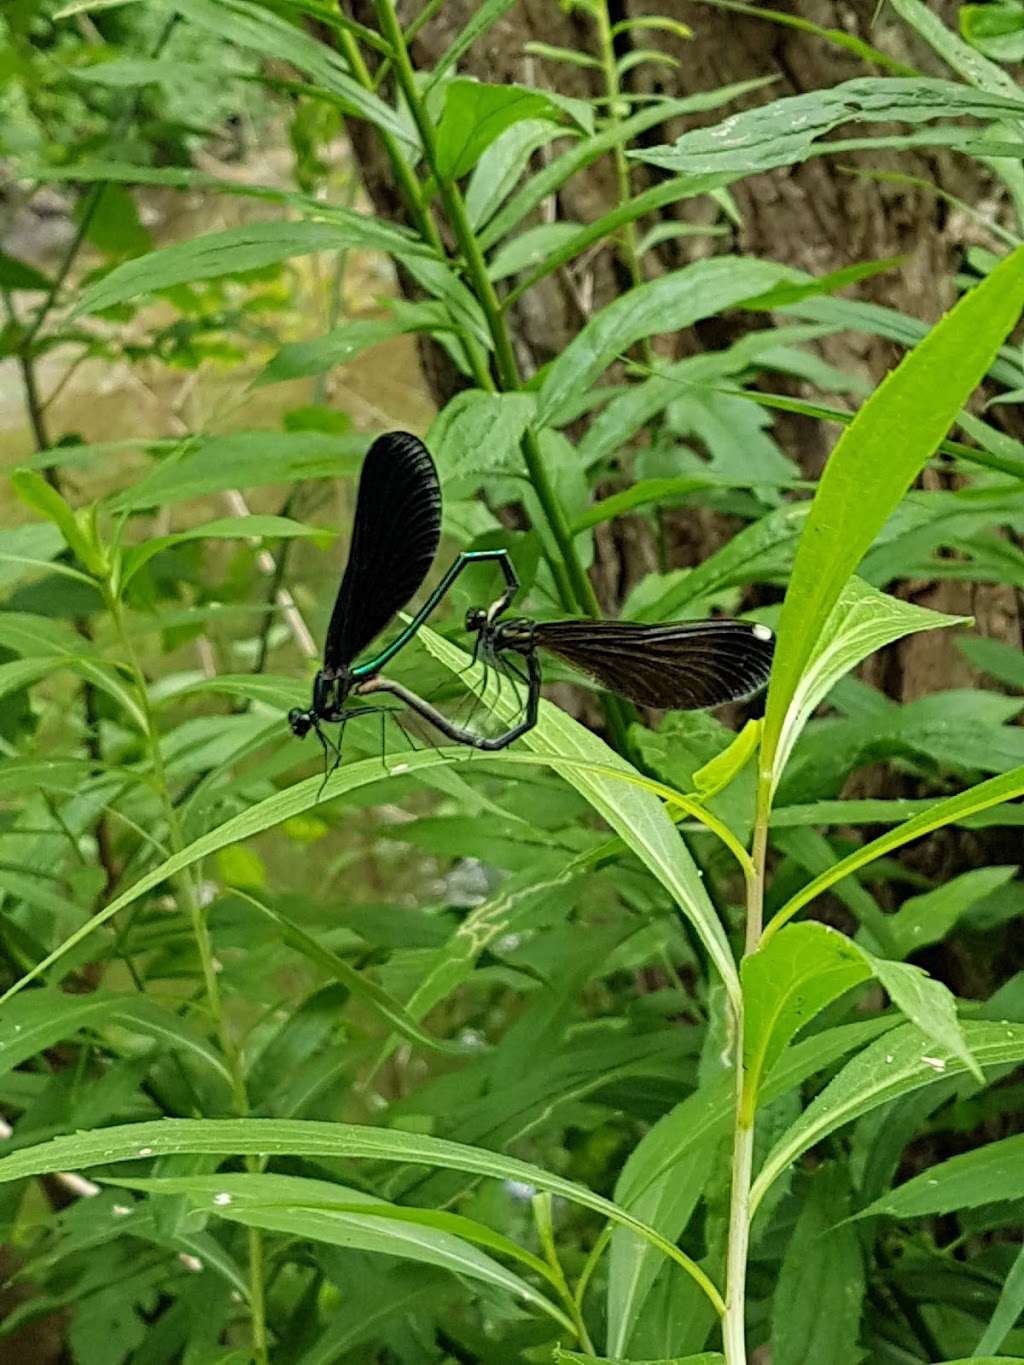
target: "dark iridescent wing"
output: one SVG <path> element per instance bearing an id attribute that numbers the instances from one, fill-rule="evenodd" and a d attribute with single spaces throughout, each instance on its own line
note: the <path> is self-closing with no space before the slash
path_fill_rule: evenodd
<path id="1" fill-rule="evenodd" d="M 380 632 L 422 585 L 436 554 L 440 538 L 441 500 L 437 472 L 429 452 L 419 439 L 405 432 L 389 432 L 377 438 L 367 454 L 361 472 L 348 560 L 327 632 L 323 664 L 327 670 L 345 669 Z"/>
<path id="2" fill-rule="evenodd" d="M 628 622 L 579 620 L 536 624 L 536 644 L 588 675 L 601 686 L 641 705 L 670 709 L 701 709 L 748 697 L 761 689 L 769 678 L 775 639 L 769 628 L 755 623 L 727 620 L 650 625 Z"/>

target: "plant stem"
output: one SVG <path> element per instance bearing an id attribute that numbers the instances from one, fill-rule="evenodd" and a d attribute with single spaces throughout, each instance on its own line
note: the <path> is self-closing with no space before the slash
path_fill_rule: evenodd
<path id="1" fill-rule="evenodd" d="M 745 1286 L 751 1214 L 750 1199 L 756 1112 L 756 1095 L 747 1094 L 747 1077 L 744 1064 L 744 1017 L 742 995 L 732 1008 L 734 1032 L 735 1101 L 729 1224 L 726 1273 L 726 1309 L 722 1324 L 725 1365 L 746 1365 L 745 1324 Z M 772 795 L 771 772 L 759 773 L 750 867 L 746 877 L 746 929 L 744 957 L 758 950 L 762 933 L 766 859 Z"/>
<path id="2" fill-rule="evenodd" d="M 188 916 L 200 963 L 208 1010 L 220 1048 L 231 1077 L 234 1109 L 241 1118 L 249 1115 L 249 1105 L 240 1056 L 227 1028 L 217 976 L 218 971 L 206 916 L 191 875 L 185 871 L 170 879 L 175 895 Z M 145 727 L 145 738 L 153 771 L 154 784 L 167 830 L 167 841 L 172 853 L 181 852 L 186 843 L 176 809 L 170 795 L 160 744 L 160 737 L 150 705 L 148 686 L 125 621 L 121 602 L 108 581 L 104 586 L 108 610 L 132 677 Z M 256 1365 L 269 1365 L 263 1282 L 262 1236 L 259 1229 L 251 1228 L 248 1235 L 250 1316 Z M 246 1162 L 248 1169 L 258 1169 L 258 1159 L 249 1157 Z"/>

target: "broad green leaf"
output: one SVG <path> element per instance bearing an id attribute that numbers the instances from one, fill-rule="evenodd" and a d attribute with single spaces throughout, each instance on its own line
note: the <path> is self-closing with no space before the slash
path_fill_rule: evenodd
<path id="1" fill-rule="evenodd" d="M 752 1122 L 761 1083 L 798 1031 L 825 1007 L 848 990 L 870 978 L 872 969 L 861 950 L 849 938 L 822 923 L 789 925 L 765 946 L 744 958 L 741 967 L 744 1001 L 743 1061 L 745 1076 L 745 1121 Z"/>
<path id="2" fill-rule="evenodd" d="M 348 247 L 413 254 L 426 250 L 376 217 L 352 212 L 345 223 L 332 214 L 333 221 L 266 221 L 247 224 L 176 243 L 125 262 L 85 290 L 73 308 L 72 317 L 103 310 L 147 294 L 206 279 L 235 276 L 316 252 L 335 252 Z"/>
<path id="3" fill-rule="evenodd" d="M 632 1333 L 644 1310 L 651 1289 L 663 1264 L 662 1258 L 651 1254 L 649 1246 L 629 1231 L 618 1229 L 613 1233 L 609 1255 L 607 1307 L 609 1326 L 608 1349 L 618 1353 L 627 1349 Z M 707 1141 L 694 1147 L 625 1206 L 672 1241 L 677 1241 L 685 1229 L 700 1199 L 718 1151 L 717 1143 Z M 622 1179 L 628 1182 L 630 1174 L 628 1161 Z M 618 1188 L 615 1199 L 622 1203 Z"/>
<path id="4" fill-rule="evenodd" d="M 529 119 L 550 119 L 559 112 L 552 100 L 541 92 L 515 85 L 493 85 L 467 79 L 454 79 L 445 85 L 445 103 L 437 131 L 435 172 L 444 180 L 455 181 L 468 174 L 486 148 L 511 125 Z"/>
<path id="5" fill-rule="evenodd" d="M 405 321 L 396 317 L 385 317 L 358 320 L 344 324 L 313 340 L 289 343 L 280 349 L 253 382 L 258 386 L 319 374 L 349 363 L 365 351 L 408 330 Z"/>
<path id="6" fill-rule="evenodd" d="M 53 656 L 34 656 L 0 664 L 0 697 L 16 691 L 51 674 L 66 670 L 72 671 L 112 697 L 128 719 L 143 733 L 146 729 L 146 719 L 134 693 L 123 681 L 115 668 L 102 661 L 88 657 L 88 645 L 77 658 L 66 653 Z"/>
<path id="7" fill-rule="evenodd" d="M 887 917 L 889 943 L 899 957 L 904 958 L 921 949 L 944 939 L 959 920 L 977 903 L 1013 881 L 1019 870 L 1015 865 L 978 868 L 941 882 L 933 890 L 906 900 L 895 913 Z"/>
<path id="8" fill-rule="evenodd" d="M 876 799 L 823 801 L 777 808 L 772 813 L 772 826 L 780 829 L 812 825 L 894 824 L 931 810 L 939 803 L 937 798 L 919 799 Z M 967 814 L 948 822 L 972 828 L 1024 825 L 1024 806 L 1017 804 L 995 805 L 975 814 Z"/>
<path id="9" fill-rule="evenodd" d="M 666 590 L 651 606 L 640 613 L 641 619 L 655 621 L 677 619 L 693 603 L 733 586 L 742 586 L 754 581 L 781 578 L 787 570 L 810 509 L 810 503 L 786 503 L 742 530 L 718 551 L 686 574 L 679 582 Z"/>
<path id="10" fill-rule="evenodd" d="M 633 288 L 603 308 L 579 332 L 549 367 L 539 394 L 537 420 L 540 425 L 559 425 L 578 393 L 592 385 L 613 360 L 642 338 L 679 331 L 704 318 L 718 313 L 772 287 L 781 280 L 796 278 L 792 269 L 751 258 L 717 257 L 698 261 L 685 268 Z"/>
<path id="11" fill-rule="evenodd" d="M 364 119 L 380 131 L 411 147 L 416 146 L 411 126 L 379 97 L 352 78 L 343 59 L 330 43 L 319 40 L 299 25 L 290 23 L 265 8 L 237 0 L 173 0 L 173 7 L 191 23 L 204 30 L 216 34 L 232 47 L 248 48 L 273 62 L 287 62 L 310 77 L 314 83 L 340 100 L 348 112 Z"/>
<path id="12" fill-rule="evenodd" d="M 323 536 L 315 529 L 286 517 L 264 514 L 217 520 L 186 530 L 150 539 L 139 545 L 129 547 L 124 553 L 122 582 L 127 583 L 153 556 L 173 546 L 193 540 L 212 539 L 291 539 Z"/>
<path id="13" fill-rule="evenodd" d="M 113 496 L 107 505 L 111 512 L 140 511 L 154 507 L 164 507 L 231 489 L 245 489 L 309 479 L 334 478 L 357 474 L 368 442 L 363 435 L 339 436 L 313 431 L 284 432 L 279 430 L 237 432 L 199 441 L 175 458 L 164 460 L 134 485 Z"/>
<path id="14" fill-rule="evenodd" d="M 349 1187 L 301 1177 L 271 1174 L 229 1174 L 126 1180 L 124 1184 L 158 1194 L 182 1194 L 208 1215 L 286 1233 L 291 1236 L 420 1261 L 488 1284 L 521 1299 L 571 1327 L 571 1322 L 529 1283 L 477 1249 L 467 1238 L 447 1229 L 455 1226 L 462 1233 L 479 1228 L 479 1241 L 487 1238 L 488 1230 L 469 1219 L 417 1209 L 406 1210 Z M 490 1241 L 506 1254 L 518 1253 L 520 1260 L 527 1256 L 507 1240 L 490 1233 Z"/>
<path id="15" fill-rule="evenodd" d="M 607 521 L 618 518 L 651 505 L 659 508 L 670 506 L 694 493 L 729 485 L 715 477 L 692 476 L 676 478 L 655 478 L 642 480 L 618 493 L 612 494 L 596 503 L 574 523 L 573 531 L 577 533 Z"/>
<path id="16" fill-rule="evenodd" d="M 14 470 L 10 476 L 11 484 L 20 498 L 58 527 L 68 545 L 84 566 L 93 574 L 99 575 L 104 572 L 106 563 L 104 551 L 97 541 L 88 511 L 76 513 L 55 488 L 34 470 L 22 468 Z"/>
<path id="17" fill-rule="evenodd" d="M 668 891 L 696 930 L 730 995 L 734 998 L 739 985 L 736 967 L 721 922 L 715 912 L 699 872 L 661 802 L 652 793 L 634 784 L 635 770 L 599 738 L 552 705 L 542 701 L 538 723 L 524 738 L 524 744 L 576 788 Z M 468 656 L 426 628 L 419 635 L 432 654 L 471 685 L 480 688 L 482 673 L 478 665 L 470 671 Z M 518 717 L 518 708 L 510 699 L 498 698 L 494 703 L 495 712 L 507 723 Z M 572 760 L 595 765 L 598 772 L 574 767 Z M 559 759 L 570 760 L 563 768 Z"/>
<path id="18" fill-rule="evenodd" d="M 767 781 L 778 781 L 777 759 L 790 708 L 828 620 L 854 570 L 984 374 L 1024 304 L 1024 251 L 1022 247 L 1005 259 L 981 284 L 964 296 L 882 383 L 840 438 L 822 475 L 800 542 L 783 608 L 766 711 L 760 764 Z"/>
<path id="19" fill-rule="evenodd" d="M 637 1360 L 624 1361 L 620 1358 L 600 1357 L 588 1354 L 582 1354 L 556 1347 L 553 1359 L 554 1365 L 724 1365 L 724 1358 L 719 1352 L 707 1352 L 695 1355 L 641 1361 Z"/>
<path id="20" fill-rule="evenodd" d="M 71 655 L 77 658 L 89 656 L 95 653 L 94 645 L 67 622 L 56 618 L 15 611 L 0 612 L 0 644 L 23 657 Z"/>
<path id="21" fill-rule="evenodd" d="M 722 792 L 739 774 L 756 752 L 761 732 L 761 721 L 750 720 L 723 751 L 693 774 L 693 784 L 695 792 L 700 799 L 705 802 Z"/>
<path id="22" fill-rule="evenodd" d="M 69 73 L 77 80 L 117 89 L 130 89 L 156 83 L 164 84 L 173 89 L 176 81 L 180 81 L 180 64 L 168 59 L 146 58 L 123 58 L 71 68 Z"/>
<path id="23" fill-rule="evenodd" d="M 11 291 L 27 290 L 44 292 L 51 288 L 51 280 L 34 266 L 0 250 L 0 288 Z"/>
<path id="24" fill-rule="evenodd" d="M 523 474 L 524 466 L 520 443 L 534 413 L 535 401 L 533 395 L 522 393 L 488 393 L 478 389 L 469 389 L 457 394 L 434 420 L 426 438 L 445 483 L 468 481 L 474 489 L 481 478 L 497 475 Z"/>
<path id="25" fill-rule="evenodd" d="M 0 530 L 0 589 L 6 589 L 29 574 L 48 573 L 52 568 L 51 561 L 62 551 L 66 542 L 58 527 L 51 523 L 32 522 L 23 526 Z"/>
<path id="26" fill-rule="evenodd" d="M 616 146 L 626 145 L 651 128 L 673 118 L 717 108 L 770 82 L 770 77 L 717 88 L 711 91 L 675 99 L 657 100 L 624 120 L 611 120 L 607 128 L 581 141 L 532 175 L 502 210 L 491 219 L 480 235 L 480 248 L 487 252 L 546 199 L 557 192 L 572 177 Z"/>
<path id="27" fill-rule="evenodd" d="M 974 49 L 997 62 L 1019 62 L 1024 59 L 1024 11 L 1019 0 L 996 0 L 996 3 L 963 5 L 960 9 L 960 31 Z"/>
<path id="28" fill-rule="evenodd" d="M 957 1057 L 980 1084 L 984 1084 L 984 1076 L 966 1045 L 958 1022 L 955 997 L 942 983 L 932 978 L 922 969 L 910 964 L 886 960 L 864 952 L 877 979 L 903 1014 L 942 1049 Z"/>
<path id="29" fill-rule="evenodd" d="M 1024 690 L 1024 655 L 1019 648 L 1002 641 L 982 636 L 962 635 L 957 638 L 957 645 L 974 666 L 1002 682 L 1020 690 Z"/>
<path id="30" fill-rule="evenodd" d="M 464 191 L 465 207 L 471 226 L 478 232 L 522 180 L 523 173 L 535 152 L 555 139 L 573 131 L 549 120 L 526 120 L 509 128 L 482 153 Z"/>
<path id="31" fill-rule="evenodd" d="M 457 1055 L 464 1054 L 465 1049 L 457 1043 L 448 1043 L 433 1037 L 419 1026 L 413 1016 L 396 1000 L 366 973 L 359 971 L 279 911 L 255 898 L 246 895 L 245 899 L 281 929 L 285 942 L 329 973 L 355 997 L 363 1001 L 403 1038 L 427 1049 Z"/>
<path id="32" fill-rule="evenodd" d="M 843 585 L 838 600 L 827 618 L 794 691 L 783 724 L 776 752 L 773 785 L 777 785 L 801 730 L 838 680 L 870 654 L 913 632 L 970 623 L 970 618 L 949 616 L 884 594 L 854 576 Z"/>
<path id="33" fill-rule="evenodd" d="M 920 0 L 893 0 L 893 8 L 967 84 L 989 93 L 1001 94 L 1011 98 L 1019 98 L 1019 87 L 1011 75 L 970 46 L 943 23 L 942 18 Z M 960 8 L 961 27 L 965 38 L 969 38 L 974 13 L 983 9 L 998 22 L 999 11 L 1004 7 L 997 5 L 965 5 Z"/>
<path id="34" fill-rule="evenodd" d="M 786 1250 L 772 1300 L 771 1339 L 771 1365 L 819 1365 L 825 1361 L 854 1361 L 859 1357 L 858 1341 L 865 1286 L 865 1271 L 856 1229 L 845 1219 L 850 1207 L 849 1175 L 843 1167 L 831 1161 L 815 1170 Z"/>
<path id="35" fill-rule="evenodd" d="M 978 1351 L 998 1351 L 1024 1309 L 1024 1247 L 1022 1247 L 1004 1283 L 995 1310 L 977 1347 Z"/>
<path id="36" fill-rule="evenodd" d="M 994 1141 L 941 1162 L 889 1191 L 859 1213 L 858 1218 L 881 1214 L 902 1219 L 949 1213 L 990 1203 L 1003 1203 L 1024 1197 L 1024 1135 L 1016 1135 Z"/>
<path id="37" fill-rule="evenodd" d="M 964 1074 L 968 1070 L 960 1058 L 941 1048 L 910 1024 L 895 1029 L 853 1058 L 814 1101 L 770 1153 L 752 1187 L 752 1209 L 756 1209 L 772 1184 L 801 1154 L 839 1128 L 890 1101 L 946 1078 Z M 975 1021 L 964 1021 L 961 1027 L 970 1052 L 980 1066 L 1015 1065 L 1024 1057 L 1024 1025 Z"/>
<path id="38" fill-rule="evenodd" d="M 894 850 L 944 825 L 956 823 L 978 812 L 1024 795 L 1024 765 L 981 783 L 953 797 L 935 803 L 909 820 L 857 850 L 814 879 L 791 899 L 774 915 L 766 928 L 764 940 L 774 934 L 800 910 L 825 891 L 852 873 Z"/>
<path id="39" fill-rule="evenodd" d="M 503 307 L 508 309 L 528 290 L 544 278 L 587 251 L 594 243 L 607 240 L 623 227 L 670 205 L 676 205 L 687 199 L 713 193 L 722 189 L 732 178 L 724 175 L 676 177 L 651 187 L 621 204 L 553 246 L 546 258 L 510 290 L 503 300 Z M 513 238 L 509 245 L 513 246 L 517 238 Z"/>
<path id="40" fill-rule="evenodd" d="M 153 1000 L 138 995 L 97 992 L 90 995 L 70 995 L 63 991 L 44 989 L 30 993 L 5 1006 L 0 1024 L 0 1074 L 5 1075 L 25 1061 L 62 1041 L 73 1039 L 82 1030 L 100 1031 L 112 1027 L 141 1032 L 174 1049 L 192 1053 L 204 1067 L 230 1085 L 230 1073 L 217 1052 L 180 1016 L 163 1009 Z"/>
<path id="41" fill-rule="evenodd" d="M 123 1161 L 179 1154 L 205 1154 L 234 1159 L 241 1155 L 279 1156 L 308 1156 L 317 1161 L 356 1159 L 382 1160 L 461 1171 L 498 1180 L 518 1180 L 592 1210 L 651 1239 L 654 1244 L 702 1284 L 720 1312 L 722 1308 L 720 1297 L 702 1272 L 684 1254 L 624 1210 L 586 1188 L 532 1164 L 481 1148 L 397 1130 L 302 1120 L 189 1120 L 165 1118 L 58 1137 L 0 1158 L 0 1182 L 18 1180 L 55 1171 L 84 1169 Z"/>
<path id="42" fill-rule="evenodd" d="M 803 161 L 814 154 L 829 153 L 834 145 L 822 139 L 835 128 L 850 123 L 919 123 L 943 118 L 970 117 L 987 120 L 1024 117 L 1024 99 L 980 92 L 953 82 L 932 79 L 862 78 L 783 99 L 733 115 L 721 124 L 684 133 L 673 146 L 633 152 L 629 155 L 677 174 L 722 171 L 749 174 Z M 887 139 L 879 136 L 878 143 L 884 146 Z"/>
<path id="43" fill-rule="evenodd" d="M 496 282 L 513 275 L 536 267 L 546 261 L 560 247 L 578 236 L 581 229 L 578 223 L 563 220 L 555 222 L 537 224 L 512 237 L 496 251 L 488 267 L 488 276 Z"/>

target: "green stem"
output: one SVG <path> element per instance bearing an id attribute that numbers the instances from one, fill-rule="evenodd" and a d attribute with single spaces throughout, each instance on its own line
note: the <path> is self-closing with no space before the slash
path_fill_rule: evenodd
<path id="1" fill-rule="evenodd" d="M 226 1023 L 217 975 L 217 967 L 205 912 L 190 873 L 181 873 L 170 879 L 176 898 L 188 916 L 200 963 L 208 1011 L 231 1078 L 234 1109 L 240 1117 L 248 1117 L 249 1105 L 240 1055 L 231 1038 Z M 172 854 L 180 853 L 187 843 L 169 791 L 160 743 L 160 736 L 149 702 L 149 689 L 124 618 L 121 602 L 108 584 L 104 586 L 107 605 L 118 641 L 132 677 L 145 727 L 145 739 L 153 772 L 153 785 L 158 797 L 167 831 L 167 840 Z M 259 1365 L 269 1365 L 263 1284 L 262 1238 L 259 1229 L 249 1229 L 249 1283 L 250 1313 L 255 1359 Z M 248 1158 L 247 1165 L 256 1160 L 258 1170 L 258 1159 Z"/>
<path id="2" fill-rule="evenodd" d="M 722 1327 L 726 1365 L 746 1365 L 745 1326 L 745 1286 L 751 1215 L 751 1187 L 757 1094 L 749 1092 L 747 1076 L 744 1065 L 744 1020 L 742 996 L 733 1006 L 735 1085 L 735 1120 L 732 1157 L 730 1207 L 726 1273 L 726 1306 Z M 759 775 L 750 865 L 746 877 L 746 928 L 744 957 L 759 949 L 762 934 L 766 863 L 772 794 L 770 772 L 764 772 Z"/>
<path id="3" fill-rule="evenodd" d="M 606 3 L 594 5 L 594 16 L 597 24 L 599 53 L 604 80 L 609 120 L 620 117 L 616 111 L 623 98 L 618 74 L 612 29 Z M 645 282 L 638 253 L 635 221 L 629 220 L 622 225 L 620 240 L 624 259 L 633 289 Z M 616 141 L 612 148 L 617 184 L 617 196 L 620 207 L 627 206 L 632 196 L 630 166 L 623 141 Z M 653 369 L 655 356 L 650 337 L 641 340 L 641 351 L 646 364 Z"/>

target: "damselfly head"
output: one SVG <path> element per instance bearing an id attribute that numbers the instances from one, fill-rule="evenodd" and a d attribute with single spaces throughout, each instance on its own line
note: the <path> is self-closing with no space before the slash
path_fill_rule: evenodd
<path id="1" fill-rule="evenodd" d="M 467 632 L 474 633 L 478 633 L 484 629 L 488 621 L 488 611 L 480 607 L 472 607 L 467 611 L 465 621 L 465 628 Z"/>
<path id="2" fill-rule="evenodd" d="M 303 738 L 315 724 L 315 718 L 311 711 L 293 707 L 288 714 L 288 722 L 293 734 L 299 738 Z"/>

